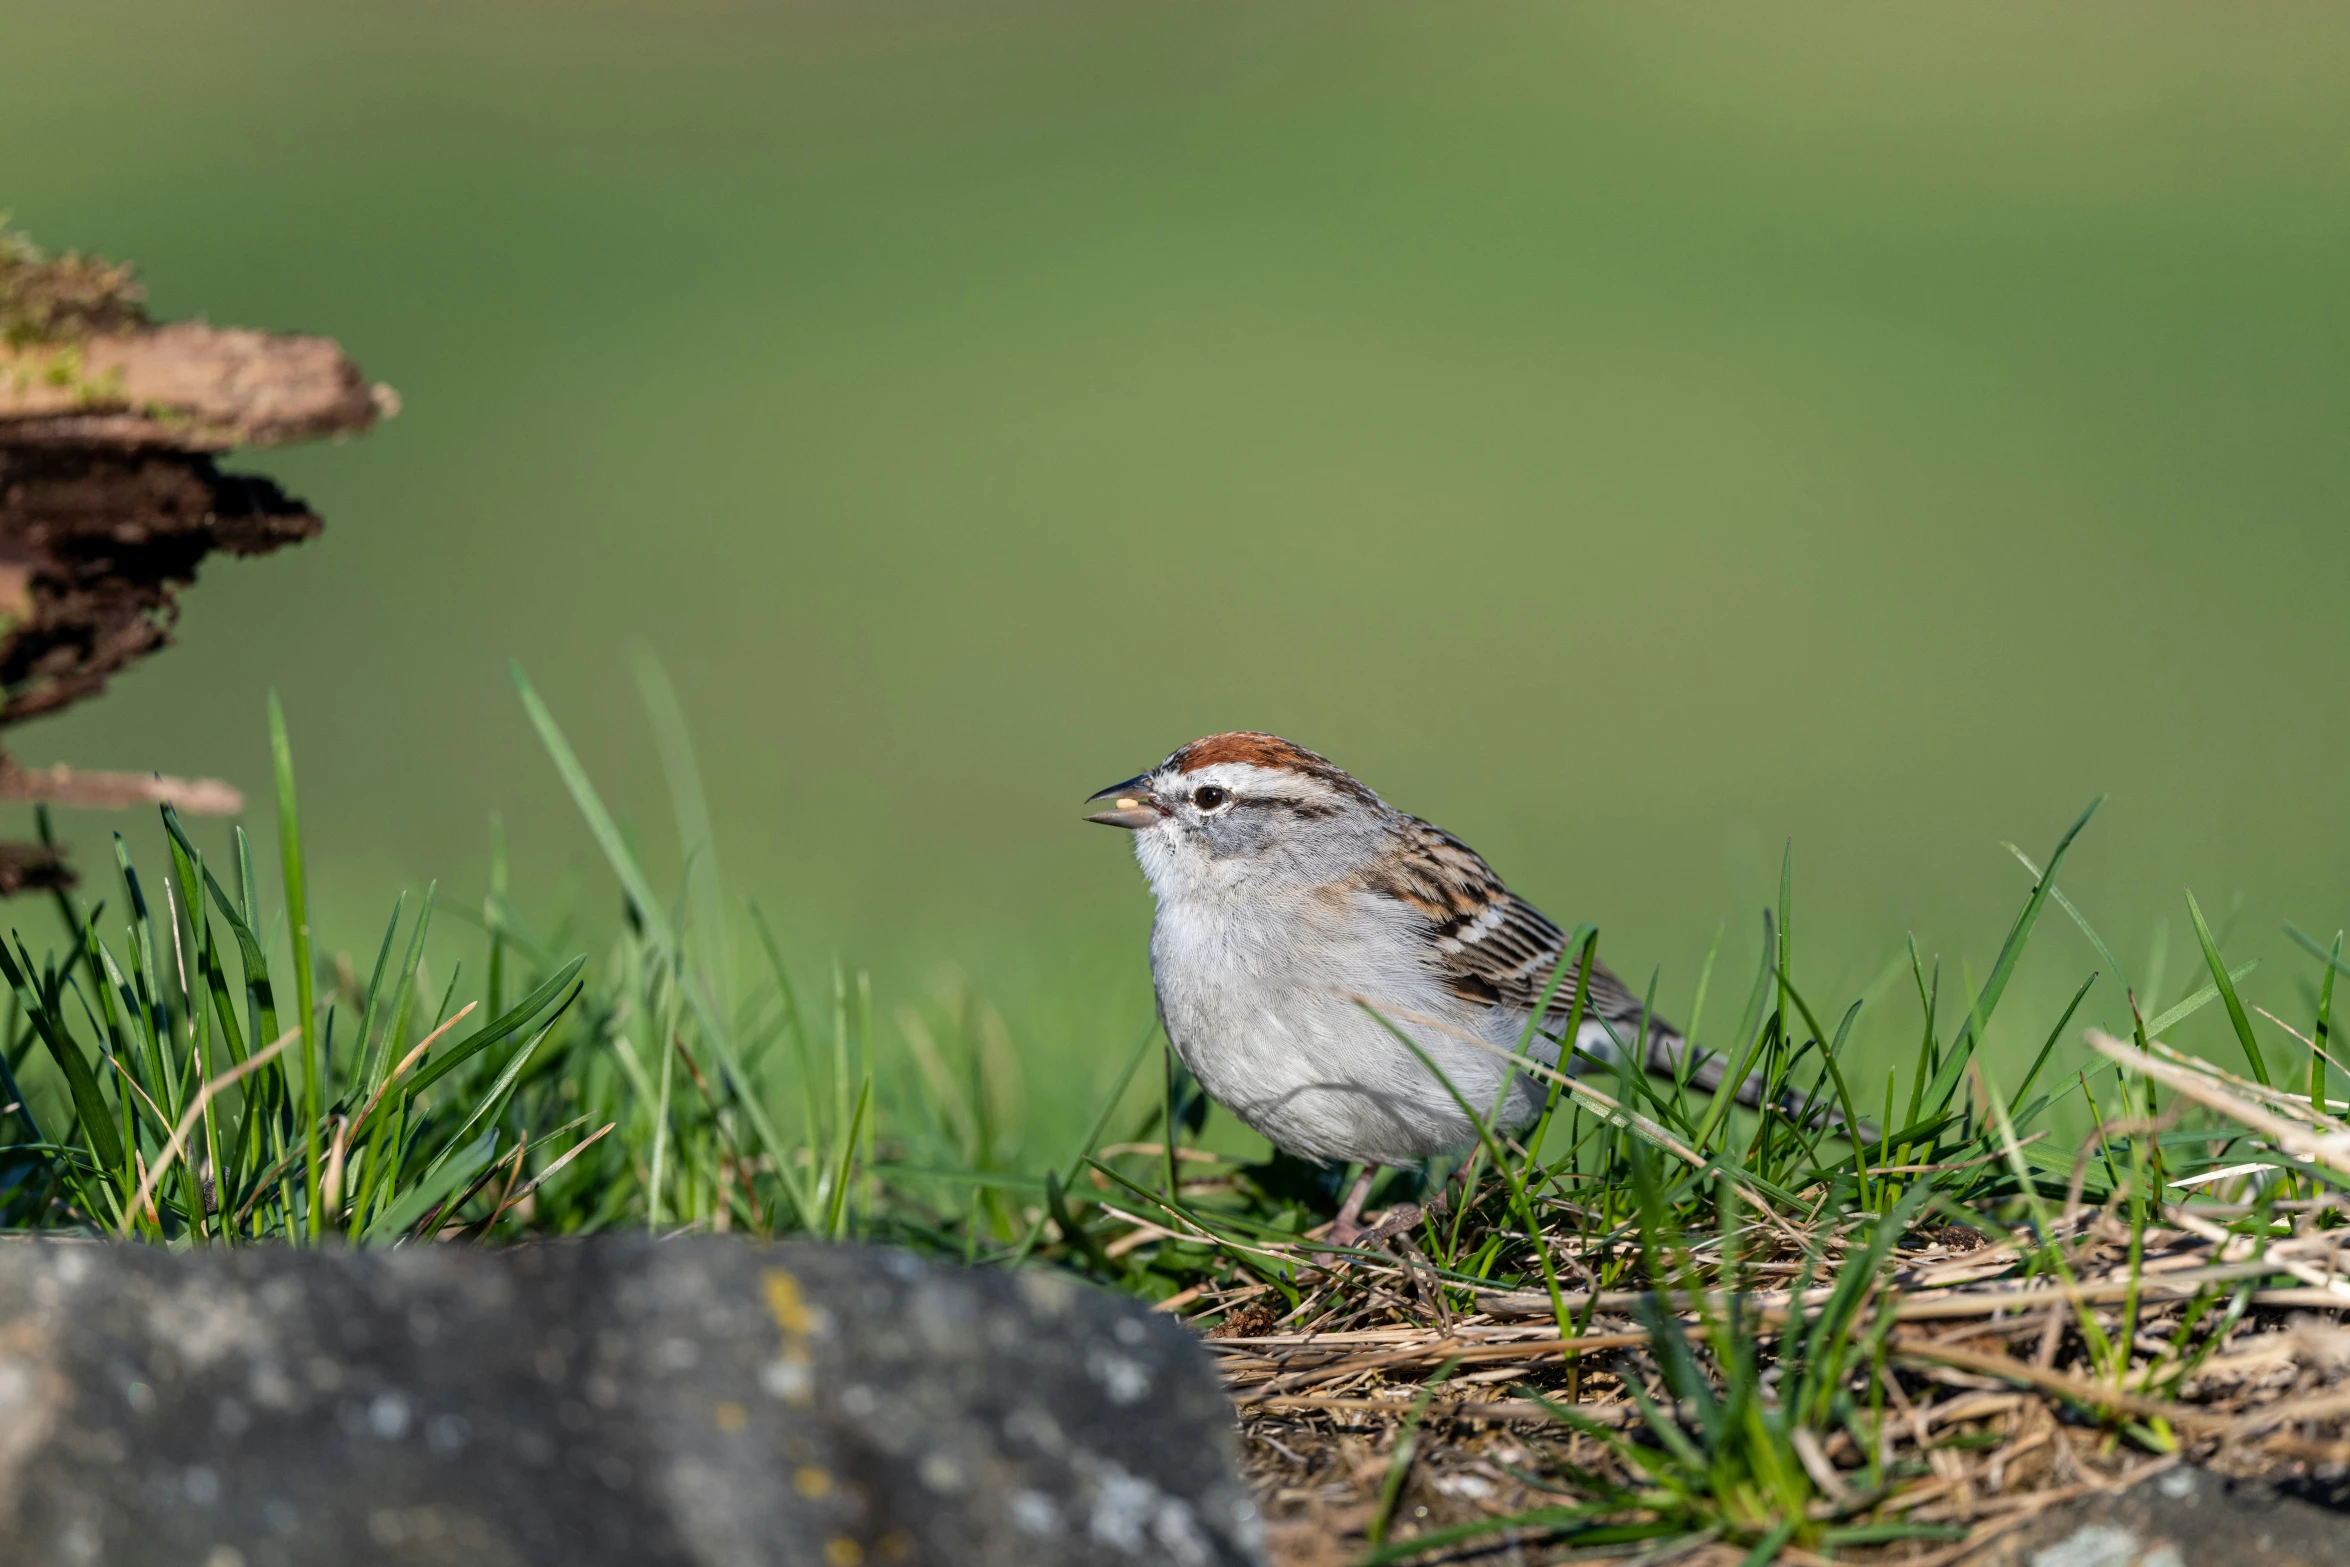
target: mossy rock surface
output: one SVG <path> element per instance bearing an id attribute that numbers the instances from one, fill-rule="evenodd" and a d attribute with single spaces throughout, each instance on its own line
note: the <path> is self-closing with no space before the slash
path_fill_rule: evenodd
<path id="1" fill-rule="evenodd" d="M 1254 1513 L 1236 1473 L 1232 1410 L 1203 1352 L 1177 1323 L 1055 1273 L 947 1269 L 880 1248 L 617 1238 L 488 1252 L 451 1245 L 362 1254 L 269 1250 L 177 1255 L 130 1246 L 30 1243 L 0 1247 L 0 1561 L 263 1567 L 620 1562 L 724 1567 L 879 1564 L 1242 1563 L 1256 1560 Z"/>

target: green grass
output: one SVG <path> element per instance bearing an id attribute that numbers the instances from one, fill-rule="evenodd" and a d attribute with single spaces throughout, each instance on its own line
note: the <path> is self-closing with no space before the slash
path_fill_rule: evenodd
<path id="1" fill-rule="evenodd" d="M 866 977 L 792 962 L 757 906 L 723 899 L 695 759 L 660 668 L 639 670 L 682 837 L 682 883 L 659 888 L 534 686 L 515 670 L 522 708 L 607 862 L 626 914 L 619 938 L 593 962 L 566 925 L 534 927 L 512 897 L 500 852 L 479 911 L 444 907 L 436 886 L 394 897 L 366 968 L 315 948 L 292 736 L 271 706 L 282 890 L 259 884 L 242 827 L 209 853 L 166 808 L 169 863 L 150 875 L 117 843 L 118 892 L 56 907 L 76 939 L 42 955 L 12 931 L 0 959 L 8 983 L 0 1217 L 15 1231 L 115 1235 L 168 1245 L 392 1245 L 455 1233 L 486 1241 L 632 1227 L 888 1241 L 971 1262 L 1057 1266 L 1150 1301 L 1184 1300 L 1204 1327 L 1247 1305 L 1263 1326 L 1328 1333 L 1367 1322 L 1448 1323 L 1498 1293 L 1535 1292 L 1562 1340 L 1588 1334 L 1604 1295 L 1629 1290 L 1652 1375 L 1624 1385 L 1639 1420 L 1608 1427 L 1581 1409 L 1587 1368 L 1573 1355 L 1521 1389 L 1591 1450 L 1550 1456 L 1538 1483 L 1572 1502 L 1396 1539 L 1391 1530 L 1423 1417 L 1452 1364 L 1422 1384 L 1374 1503 L 1366 1559 L 1393 1561 L 1508 1526 L 1587 1548 L 1716 1540 L 1761 1558 L 1951 1535 L 1879 1509 L 1920 1471 L 1895 1460 L 1883 1390 L 1887 1367 L 1937 1353 L 1895 1336 L 1886 1290 L 1897 1253 L 1932 1225 L 2017 1237 L 2017 1277 L 2056 1282 L 2075 1300 L 2069 1408 L 2146 1452 L 2178 1446 L 2166 1402 L 2245 1315 L 2252 1279 L 2210 1284 L 2156 1325 L 2167 1347 L 2149 1354 L 2136 1266 L 2175 1182 L 2256 1156 L 2271 1172 L 2217 1233 L 2270 1235 L 2280 1208 L 2350 1189 L 2350 1169 L 2220 1112 L 2244 1095 L 2307 1117 L 2339 1084 L 2325 1056 L 2342 945 L 2293 934 L 2313 958 L 2302 997 L 2257 999 L 2190 897 L 2203 981 L 2182 997 L 2099 971 L 2029 1030 L 2044 1041 L 2022 1073 L 1986 1073 L 1980 1052 L 2021 958 L 2054 908 L 2115 971 L 2109 944 L 2056 882 L 2095 805 L 2056 840 L 1983 980 L 1955 998 L 1914 942 L 1915 1049 L 1879 1086 L 1849 1070 L 1856 1000 L 1815 991 L 1799 965 L 1792 857 L 1738 1019 L 1707 1026 L 1708 961 L 1686 1015 L 1804 1114 L 1752 1115 L 1665 1078 L 1548 1076 L 1548 1108 L 1517 1136 L 1483 1116 L 1450 1207 L 1431 1205 L 1397 1254 L 1313 1246 L 1344 1175 L 1277 1156 L 1246 1164 L 1199 1147 L 1210 1107 L 1171 1057 L 1151 1092 L 1132 1089 L 1157 1036 L 1134 1037 L 1081 1135 L 1061 1148 L 1026 1127 L 1018 1056 L 981 999 L 959 992 L 880 1018 Z M 2158 1095 L 2159 1034 L 2219 1001 L 2252 1077 L 2211 1076 L 2202 1098 Z M 2077 1216 L 2100 1211 L 2129 1230 L 2128 1297 L 2115 1314 L 2082 1304 Z M 2115 1056 L 2083 1051 L 2071 1024 L 2099 984 L 2120 990 L 2136 1037 Z M 1578 1008 L 1599 933 L 1585 930 L 1551 981 Z M 1785 1304 L 1754 1305 L 1758 1265 L 1800 1266 Z M 2045 1136 L 2060 1108 L 2091 1129 L 2078 1148 Z M 427 957 L 455 946 L 482 954 L 438 977 Z M 1838 1441 L 1859 1459 L 1839 1477 L 1823 1454 Z M 1389 1178 L 1391 1201 L 1422 1189 L 1409 1171 Z M 1826 1130 L 1831 1105 L 1862 1140 Z"/>
<path id="2" fill-rule="evenodd" d="M 509 896 L 501 848 L 479 912 L 443 907 L 436 885 L 395 897 L 366 973 L 314 948 L 292 741 L 274 699 L 270 713 L 283 896 L 274 903 L 257 881 L 242 826 L 210 857 L 171 810 L 162 812 L 170 858 L 158 894 L 117 837 L 118 898 L 55 903 L 73 943 L 39 957 L 16 931 L 0 958 L 9 985 L 0 1216 L 15 1229 L 115 1234 L 180 1245 L 257 1242 L 386 1244 L 456 1230 L 484 1238 L 639 1227 L 888 1239 L 980 1258 L 1035 1246 L 1044 1176 L 1021 1165 L 1019 1068 L 993 1014 L 971 997 L 901 1012 L 893 1031 L 907 1043 L 894 1079 L 877 1078 L 873 988 L 838 967 L 796 979 L 760 908 L 745 904 L 738 923 L 754 936 L 747 962 L 726 949 L 715 868 L 689 848 L 687 887 L 661 897 L 536 691 L 515 671 L 523 705 L 621 885 L 627 908 L 621 936 L 593 967 L 566 925 L 536 929 Z M 647 664 L 643 685 L 667 753 L 684 830 L 708 832 L 695 767 L 660 670 Z M 425 963 L 455 914 L 483 957 L 436 984 Z"/>

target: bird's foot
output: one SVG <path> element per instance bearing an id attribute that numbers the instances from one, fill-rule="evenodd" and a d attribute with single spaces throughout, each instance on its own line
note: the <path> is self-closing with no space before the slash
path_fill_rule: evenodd
<path id="1" fill-rule="evenodd" d="M 1359 1244 L 1380 1245 L 1390 1238 L 1407 1232 L 1427 1219 L 1441 1216 L 1449 1209 L 1448 1193 L 1439 1193 L 1424 1204 L 1405 1204 L 1390 1210 L 1364 1232 Z"/>
<path id="2" fill-rule="evenodd" d="M 1406 1232 L 1426 1219 L 1449 1213 L 1456 1197 L 1465 1189 L 1464 1180 L 1468 1170 L 1465 1165 L 1436 1193 L 1423 1204 L 1403 1204 L 1389 1210 L 1374 1222 L 1365 1222 L 1359 1213 L 1376 1169 L 1368 1167 L 1354 1185 L 1324 1237 L 1327 1244 L 1344 1248 L 1377 1247 L 1392 1237 Z"/>
<path id="3" fill-rule="evenodd" d="M 1439 1216 L 1449 1210 L 1448 1194 L 1440 1193 L 1424 1205 L 1407 1203 L 1388 1210 L 1374 1222 L 1357 1222 L 1343 1228 L 1334 1222 L 1327 1236 L 1329 1244 L 1340 1247 L 1361 1248 L 1379 1247 L 1393 1237 L 1408 1232 L 1427 1218 Z"/>

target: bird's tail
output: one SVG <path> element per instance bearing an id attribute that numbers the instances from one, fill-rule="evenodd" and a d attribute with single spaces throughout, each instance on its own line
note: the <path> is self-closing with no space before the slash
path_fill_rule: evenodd
<path id="1" fill-rule="evenodd" d="M 1649 1076 L 1680 1082 L 1707 1094 L 1719 1092 L 1731 1068 L 1728 1058 L 1697 1046 L 1653 1019 L 1649 1021 L 1643 1066 Z M 1865 1120 L 1854 1125 L 1840 1106 L 1824 1098 L 1819 1088 L 1800 1090 L 1787 1086 L 1772 1103 L 1776 1110 L 1810 1129 L 1830 1131 L 1863 1142 L 1877 1139 L 1882 1134 Z M 1614 1069 L 1621 1055 L 1641 1033 L 1637 1018 L 1607 1024 L 1594 1019 L 1583 1024 L 1568 1071 L 1578 1076 Z M 1735 1087 L 1735 1102 L 1750 1109 L 1762 1109 L 1770 1088 L 1762 1072 L 1752 1072 Z"/>

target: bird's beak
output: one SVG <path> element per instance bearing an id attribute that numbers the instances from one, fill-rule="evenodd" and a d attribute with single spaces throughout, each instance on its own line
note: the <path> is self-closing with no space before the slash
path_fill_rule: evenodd
<path id="1" fill-rule="evenodd" d="M 1137 830 L 1155 825 L 1168 814 L 1152 797 L 1146 774 L 1115 784 L 1090 796 L 1087 803 L 1109 799 L 1111 808 L 1088 815 L 1085 819 L 1090 822 Z"/>

